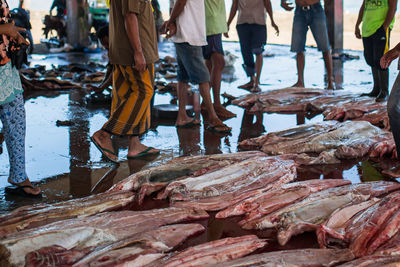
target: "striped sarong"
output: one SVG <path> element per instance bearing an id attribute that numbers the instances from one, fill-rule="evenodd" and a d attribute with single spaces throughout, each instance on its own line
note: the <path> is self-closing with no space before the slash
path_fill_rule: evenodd
<path id="1" fill-rule="evenodd" d="M 110 118 L 104 125 L 102 129 L 105 131 L 115 135 L 139 135 L 144 133 L 150 128 L 150 102 L 153 95 L 154 69 L 154 65 L 149 63 L 145 72 L 141 73 L 136 70 L 131 66 L 114 65 L 113 72 L 113 82 L 112 101 Z"/>

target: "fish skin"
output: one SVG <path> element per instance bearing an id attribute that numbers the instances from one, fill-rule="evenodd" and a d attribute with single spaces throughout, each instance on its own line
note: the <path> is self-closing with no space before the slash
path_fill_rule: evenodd
<path id="1" fill-rule="evenodd" d="M 351 183 L 350 181 L 335 179 L 315 180 L 310 180 L 285 184 L 273 190 L 266 191 L 261 190 L 254 196 L 236 204 L 225 209 L 216 214 L 216 218 L 225 218 L 231 216 L 235 216 L 242 215 L 246 213 L 250 216 L 250 213 L 254 211 L 256 213 L 258 208 L 266 201 L 264 200 L 269 200 L 284 193 L 289 190 L 293 190 L 305 188 L 309 189 L 310 193 L 314 193 L 328 188 L 333 187 L 349 184 Z M 282 204 L 279 200 L 278 202 Z M 269 212 L 264 214 L 271 213 Z M 275 209 L 271 210 L 274 211 Z"/>
<path id="2" fill-rule="evenodd" d="M 235 162 L 239 162 L 253 157 L 265 155 L 263 152 L 257 151 L 247 151 L 243 152 L 209 155 L 202 155 L 176 158 L 162 165 L 143 170 L 129 176 L 116 184 L 107 191 L 131 191 L 138 192 L 143 184 L 155 182 L 164 182 L 168 183 L 174 180 L 187 177 L 199 171 L 209 168 L 212 170 L 218 166 L 226 166 Z"/>
<path id="3" fill-rule="evenodd" d="M 209 264 L 218 264 L 233 259 L 242 257 L 256 250 L 265 246 L 267 242 L 254 235 L 248 235 L 244 236 L 226 238 L 208 242 L 197 246 L 191 247 L 183 251 L 165 259 L 151 266 L 159 266 L 170 267 L 177 266 L 181 267 L 194 266 L 203 266 Z"/>
<path id="4" fill-rule="evenodd" d="M 59 245 L 69 249 L 79 244 L 81 248 L 112 242 L 140 232 L 144 232 L 163 225 L 176 223 L 184 221 L 205 219 L 210 217 L 205 211 L 201 210 L 171 207 L 173 208 L 158 209 L 145 211 L 126 211 L 106 212 L 96 215 L 88 217 L 71 219 L 53 223 L 40 228 L 22 231 L 0 240 L 0 258 L 3 258 L 12 264 L 19 266 L 23 265 L 24 255 L 40 248 L 40 243 L 44 246 Z"/>
<path id="5" fill-rule="evenodd" d="M 84 217 L 103 212 L 119 209 L 133 202 L 135 198 L 135 194 L 131 192 L 120 191 L 122 192 L 103 193 L 82 198 L 65 201 L 49 204 L 43 204 L 21 207 L 9 213 L 0 216 L 0 239 L 17 232 L 27 229 L 36 228 L 53 222 L 80 217 Z"/>
<path id="6" fill-rule="evenodd" d="M 354 256 L 350 250 L 346 249 L 296 249 L 292 250 L 286 250 L 256 254 L 214 265 L 208 265 L 211 267 L 242 267 L 257 266 L 280 267 L 284 266 L 287 267 L 306 267 L 329 266 L 335 266 L 340 263 L 346 262 L 354 259 Z"/>

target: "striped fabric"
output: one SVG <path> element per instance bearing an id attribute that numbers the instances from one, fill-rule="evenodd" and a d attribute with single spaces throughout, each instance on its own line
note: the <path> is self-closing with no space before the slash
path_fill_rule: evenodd
<path id="1" fill-rule="evenodd" d="M 137 71 L 131 66 L 114 65 L 113 76 L 113 87 L 111 113 L 109 120 L 104 125 L 102 129 L 115 135 L 139 135 L 144 133 L 150 128 L 150 102 L 153 95 L 154 68 L 154 64 L 148 64 L 145 72 L 141 73 Z"/>

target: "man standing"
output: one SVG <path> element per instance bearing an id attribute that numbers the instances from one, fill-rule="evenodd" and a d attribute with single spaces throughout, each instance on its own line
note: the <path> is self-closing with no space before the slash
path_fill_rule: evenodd
<path id="1" fill-rule="evenodd" d="M 376 97 L 376 102 L 381 102 L 387 100 L 388 94 L 389 72 L 387 68 L 382 68 L 380 65 L 380 59 L 389 50 L 389 43 L 390 31 L 393 27 L 395 14 L 397 5 L 397 0 L 381 0 L 377 1 L 371 0 L 364 0 L 361 6 L 355 28 L 355 34 L 358 39 L 362 38 L 364 49 L 364 56 L 367 64 L 371 67 L 374 85 L 372 91 L 361 96 L 367 96 Z M 360 25 L 362 21 L 362 29 L 360 34 Z"/>
<path id="2" fill-rule="evenodd" d="M 118 162 L 118 157 L 114 151 L 112 144 L 111 135 L 129 136 L 128 160 L 147 155 L 159 153 L 159 150 L 141 144 L 139 136 L 147 131 L 150 126 L 150 103 L 153 93 L 154 69 L 154 62 L 158 60 L 157 40 L 156 36 L 155 25 L 150 1 L 132 0 L 112 0 L 110 3 L 110 26 L 109 36 L 110 40 L 109 55 L 110 61 L 113 65 L 113 87 L 111 112 L 109 120 L 105 123 L 101 129 L 94 133 L 91 139 L 96 146 L 106 158 L 114 162 Z"/>
<path id="3" fill-rule="evenodd" d="M 387 109 L 389 120 L 390 126 L 394 139 L 396 147 L 396 152 L 397 158 L 400 153 L 400 73 L 399 73 L 392 87 L 387 104 Z M 400 42 L 392 49 L 387 52 L 383 56 L 380 60 L 380 65 L 382 69 L 387 69 L 393 60 L 394 60 L 400 56 Z M 398 61 L 398 68 L 400 71 L 400 61 Z"/>
<path id="4" fill-rule="evenodd" d="M 223 119 L 228 119 L 237 116 L 228 110 L 221 104 L 220 97 L 220 91 L 222 75 L 222 72 L 225 65 L 224 57 L 224 53 L 222 45 L 222 34 L 227 32 L 226 18 L 225 1 L 223 0 L 205 0 L 206 27 L 207 45 L 203 47 L 203 54 L 208 69 L 210 73 L 210 86 L 213 92 L 214 108 L 218 116 Z"/>
<path id="5" fill-rule="evenodd" d="M 317 44 L 318 50 L 322 52 L 326 70 L 327 72 L 327 89 L 334 89 L 333 82 L 333 72 L 332 57 L 330 52 L 330 48 L 325 12 L 319 0 L 295 0 L 296 6 L 293 22 L 292 32 L 291 51 L 296 53 L 296 59 L 298 76 L 298 80 L 292 87 L 304 87 L 305 47 L 307 31 L 310 28 Z M 286 11 L 290 11 L 294 8 L 288 4 L 286 0 L 281 0 L 281 5 Z M 326 5 L 331 0 L 325 0 Z"/>
<path id="6" fill-rule="evenodd" d="M 225 125 L 218 117 L 216 113 L 211 100 L 209 83 L 210 77 L 202 55 L 202 46 L 206 45 L 205 9 L 204 0 L 170 0 L 172 11 L 169 20 L 164 23 L 162 27 L 162 32 L 166 33 L 167 38 L 172 37 L 175 44 L 178 64 L 178 93 L 179 109 L 176 124 L 177 127 L 191 127 L 201 124 L 197 120 L 188 116 L 186 112 L 186 101 L 188 90 L 188 81 L 199 85 L 200 93 L 203 99 L 203 104 L 209 125 L 206 129 L 218 133 L 229 133 L 232 129 Z"/>
<path id="7" fill-rule="evenodd" d="M 266 12 L 268 13 L 271 23 L 277 34 L 279 34 L 279 27 L 274 23 L 272 8 L 270 0 L 233 0 L 227 24 L 228 29 L 237 12 L 239 11 L 236 28 L 238 33 L 242 56 L 244 62 L 243 67 L 248 77 L 250 77 L 250 82 L 238 87 L 253 92 L 258 92 L 262 90 L 259 88 L 261 69 L 262 71 L 263 59 L 262 55 L 267 38 L 266 23 Z M 229 37 L 227 33 L 224 36 Z M 256 59 L 254 62 L 254 56 L 255 55 Z"/>

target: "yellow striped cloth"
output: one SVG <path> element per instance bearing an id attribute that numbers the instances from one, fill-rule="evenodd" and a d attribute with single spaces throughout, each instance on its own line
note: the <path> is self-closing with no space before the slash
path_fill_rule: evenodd
<path id="1" fill-rule="evenodd" d="M 113 74 L 113 86 L 111 112 L 109 120 L 104 124 L 103 129 L 104 130 L 115 135 L 139 135 L 144 133 L 150 128 L 150 102 L 153 95 L 154 69 L 153 64 L 148 64 L 145 72 L 141 73 L 136 70 L 131 66 L 114 65 Z"/>

